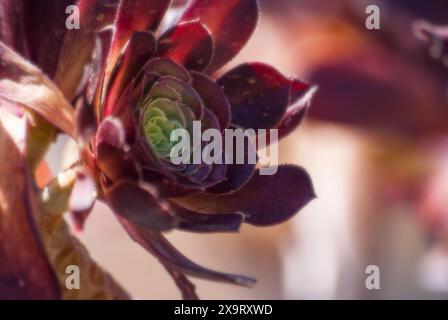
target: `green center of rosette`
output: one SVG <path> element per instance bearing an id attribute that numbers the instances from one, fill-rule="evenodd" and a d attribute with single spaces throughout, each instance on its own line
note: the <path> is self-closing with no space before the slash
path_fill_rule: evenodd
<path id="1" fill-rule="evenodd" d="M 143 106 L 143 122 L 142 124 L 146 139 L 156 152 L 156 153 L 162 157 L 169 158 L 171 150 L 178 142 L 170 140 L 172 132 L 177 129 L 185 129 L 187 125 L 185 117 L 178 103 L 172 100 L 164 98 L 158 98 L 147 102 Z"/>

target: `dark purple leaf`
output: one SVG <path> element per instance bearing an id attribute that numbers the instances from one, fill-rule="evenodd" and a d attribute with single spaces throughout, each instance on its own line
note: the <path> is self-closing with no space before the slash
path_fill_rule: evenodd
<path id="1" fill-rule="evenodd" d="M 152 185 L 156 187 L 159 192 L 161 197 L 166 198 L 182 196 L 188 194 L 192 192 L 192 188 L 178 183 L 174 180 L 169 178 L 165 175 L 159 172 L 147 170 L 143 170 L 143 179 Z"/>
<path id="2" fill-rule="evenodd" d="M 170 209 L 167 203 L 165 204 L 155 197 L 152 193 L 133 182 L 127 181 L 123 181 L 116 184 L 110 189 L 106 191 L 105 197 L 108 204 L 115 213 L 118 216 L 131 222 L 144 230 L 168 230 L 174 227 L 174 220 L 169 211 Z"/>
<path id="3" fill-rule="evenodd" d="M 273 175 L 261 175 L 258 169 L 252 177 L 252 178 L 243 188 L 236 192 L 228 195 L 217 195 L 202 193 L 195 194 L 177 199 L 176 200 L 179 204 L 191 210 L 211 213 L 216 212 L 242 212 L 245 216 L 245 222 L 258 226 L 267 226 L 277 224 L 288 220 L 313 199 L 315 195 L 309 175 L 302 168 L 290 165 L 280 165 L 278 171 Z"/>
<path id="4" fill-rule="evenodd" d="M 206 214 L 186 209 L 173 203 L 172 206 L 176 213 L 176 216 L 180 218 L 178 229 L 194 232 L 238 232 L 244 220 L 244 215 L 239 213 L 222 213 Z"/>
<path id="5" fill-rule="evenodd" d="M 246 184 L 250 179 L 254 173 L 256 166 L 256 161 L 251 163 L 249 160 L 249 153 L 256 155 L 256 150 L 254 144 L 246 138 L 244 144 L 244 164 L 236 164 L 237 151 L 238 147 L 236 141 L 234 141 L 233 159 L 231 159 L 230 155 L 225 155 L 230 159 L 233 164 L 226 165 L 226 172 L 225 179 L 221 182 L 209 188 L 207 188 L 207 192 L 219 194 L 224 194 L 234 192 L 238 190 Z M 226 152 L 226 148 L 224 144 L 224 151 Z"/>
<path id="6" fill-rule="evenodd" d="M 174 77 L 183 81 L 190 81 L 190 76 L 187 70 L 179 65 L 168 59 L 164 58 L 156 58 L 149 61 L 144 67 L 145 73 L 150 74 L 156 75 L 160 77 L 163 76 L 170 76 Z"/>

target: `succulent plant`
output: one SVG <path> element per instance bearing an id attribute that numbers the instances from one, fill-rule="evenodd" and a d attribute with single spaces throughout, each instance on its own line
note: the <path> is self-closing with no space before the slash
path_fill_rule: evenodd
<path id="1" fill-rule="evenodd" d="M 76 166 L 75 182 L 70 187 L 69 210 L 81 228 L 96 199 L 104 201 L 112 210 L 131 237 L 160 260 L 182 291 L 184 298 L 197 298 L 193 285 L 187 280 L 186 275 L 250 286 L 256 281 L 249 277 L 218 272 L 201 267 L 184 256 L 161 233 L 175 228 L 195 232 L 237 232 L 243 222 L 260 227 L 285 222 L 315 197 L 310 178 L 303 168 L 292 165 L 280 165 L 275 175 L 261 175 L 255 163 L 230 164 L 224 163 L 173 164 L 170 155 L 176 143 L 169 138 L 176 129 L 184 129 L 192 133 L 194 121 L 201 121 L 201 131 L 212 128 L 222 132 L 228 129 L 277 129 L 279 138 L 284 137 L 300 124 L 306 113 L 313 87 L 297 79 L 286 77 L 272 67 L 259 62 L 245 63 L 223 73 L 224 65 L 235 57 L 249 39 L 257 24 L 258 5 L 256 0 L 191 0 L 176 23 L 166 21 L 164 30 L 158 30 L 170 7 L 170 0 L 125 0 L 117 1 L 79 0 L 81 29 L 65 30 L 54 23 L 61 23 L 53 16 L 65 11 L 67 1 L 43 1 L 38 11 L 29 10 L 34 6 L 31 1 L 3 1 L 0 16 L 8 16 L 6 27 L 0 30 L 0 97 L 33 111 L 60 130 L 75 138 L 80 148 L 80 158 Z M 29 37 L 30 15 L 37 17 L 46 21 L 36 32 L 43 38 Z M 14 19 L 6 13 L 16 12 Z M 76 105 L 76 115 L 70 104 Z M 253 147 L 250 141 L 245 148 Z"/>

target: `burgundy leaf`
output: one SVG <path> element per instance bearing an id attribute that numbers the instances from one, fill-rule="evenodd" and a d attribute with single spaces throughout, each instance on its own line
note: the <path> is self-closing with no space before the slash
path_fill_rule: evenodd
<path id="1" fill-rule="evenodd" d="M 153 74 L 159 76 L 171 76 L 184 81 L 190 81 L 190 76 L 187 70 L 179 65 L 168 59 L 164 58 L 156 58 L 149 61 L 144 67 L 144 72 L 149 74 Z"/>
<path id="2" fill-rule="evenodd" d="M 207 189 L 207 192 L 219 194 L 224 194 L 234 192 L 241 188 L 247 183 L 254 173 L 255 168 L 256 164 L 233 164 L 227 166 L 227 170 L 226 177 L 224 181 L 218 184 Z"/>
<path id="3" fill-rule="evenodd" d="M 99 168 L 106 177 L 112 182 L 117 181 L 123 178 L 131 179 L 137 181 L 139 175 L 135 164 L 133 160 L 127 156 L 126 152 L 106 142 L 103 142 L 97 145 L 97 164 Z"/>
<path id="4" fill-rule="evenodd" d="M 309 86 L 295 79 L 289 79 L 284 76 L 278 71 L 270 66 L 260 63 L 246 63 L 231 70 L 224 75 L 218 80 L 218 84 L 222 86 L 225 94 L 229 100 L 232 109 L 232 123 L 245 128 L 264 129 L 277 128 L 285 114 L 287 109 L 290 104 L 294 104 L 297 99 L 305 94 L 308 90 Z"/>
<path id="5" fill-rule="evenodd" d="M 155 232 L 147 230 L 143 230 L 126 222 L 121 220 L 122 224 L 133 240 L 140 244 L 144 248 L 158 258 L 162 264 L 178 272 L 188 275 L 201 278 L 247 286 L 253 286 L 257 281 L 252 278 L 240 275 L 228 274 L 215 271 L 202 267 L 190 260 L 182 254 L 159 232 Z"/>
<path id="6" fill-rule="evenodd" d="M 193 0 L 182 17 L 181 22 L 198 20 L 207 27 L 211 34 L 215 45 L 215 53 L 208 69 L 210 73 L 220 68 L 233 58 L 242 48 L 246 44 L 253 32 L 256 26 L 258 18 L 258 6 L 256 0 Z"/>
<path id="7" fill-rule="evenodd" d="M 125 133 L 123 125 L 119 118 L 112 117 L 106 117 L 101 123 L 98 129 L 96 136 L 96 145 L 98 146 L 103 143 L 106 143 L 120 150 L 124 150 L 126 146 Z"/>
<path id="8" fill-rule="evenodd" d="M 169 179 L 163 174 L 155 171 L 147 170 L 143 170 L 143 179 L 152 185 L 156 187 L 161 197 L 165 198 L 176 197 L 191 193 L 192 189 L 186 186 L 182 185 L 178 183 L 174 180 Z"/>
<path id="9" fill-rule="evenodd" d="M 169 211 L 168 205 L 161 202 L 150 192 L 144 189 L 134 182 L 126 181 L 122 181 L 113 186 L 111 189 L 106 191 L 105 198 L 115 214 L 127 220 L 145 230 L 168 230 L 174 227 L 174 220 Z"/>
<path id="10" fill-rule="evenodd" d="M 153 31 L 157 28 L 170 4 L 171 0 L 120 0 L 115 23 L 115 27 L 108 59 L 105 77 L 106 84 L 110 75 L 117 61 L 122 50 L 134 32 L 139 31 Z"/>
<path id="11" fill-rule="evenodd" d="M 116 181 L 124 177 L 130 179 L 137 180 L 139 175 L 135 163 L 131 158 L 127 156 L 125 130 L 121 121 L 117 118 L 107 117 L 109 118 L 104 119 L 99 128 L 96 138 L 96 154 L 97 164 L 99 168 L 106 176 L 110 181 Z"/>
<path id="12" fill-rule="evenodd" d="M 230 126 L 231 115 L 230 106 L 224 94 L 222 89 L 214 82 L 206 76 L 200 73 L 196 72 L 192 72 L 191 74 L 193 78 L 193 87 L 196 91 L 201 97 L 204 103 L 204 105 L 216 115 L 219 122 L 221 128 L 226 128 Z"/>
<path id="13" fill-rule="evenodd" d="M 185 66 L 187 69 L 192 70 L 202 71 L 207 67 L 211 60 L 213 55 L 213 40 L 208 30 L 198 21 L 180 23 L 175 26 L 162 35 L 158 43 L 158 55 L 160 56 L 169 58 L 175 62 Z"/>
<path id="14" fill-rule="evenodd" d="M 177 199 L 176 200 L 179 204 L 191 210 L 195 210 L 212 213 L 215 212 L 242 212 L 245 216 L 245 222 L 258 226 L 267 226 L 277 224 L 286 221 L 294 215 L 316 196 L 309 176 L 302 168 L 290 165 L 280 165 L 278 169 L 277 173 L 273 175 L 261 175 L 258 169 L 252 177 L 252 178 L 243 188 L 236 192 L 228 195 L 217 195 L 202 193 L 195 194 Z"/>
<path id="15" fill-rule="evenodd" d="M 244 219 L 244 215 L 239 213 L 222 213 L 206 214 L 186 209 L 173 203 L 172 206 L 180 220 L 178 228 L 182 230 L 196 232 L 238 232 Z"/>
<path id="16" fill-rule="evenodd" d="M 153 34 L 149 32 L 134 32 L 131 37 L 124 52 L 120 57 L 111 77 L 109 84 L 105 83 L 108 87 L 106 89 L 105 108 L 103 116 L 111 115 L 117 102 L 124 90 L 131 80 L 140 70 L 151 56 L 155 53 L 156 47 L 156 41 Z"/>
<path id="17" fill-rule="evenodd" d="M 301 124 L 304 119 L 310 105 L 311 100 L 317 90 L 317 86 L 310 86 L 298 80 L 292 80 L 290 88 L 290 98 L 287 109 L 278 127 L 278 139 L 281 139 L 288 135 Z M 272 140 L 267 139 L 268 143 Z"/>

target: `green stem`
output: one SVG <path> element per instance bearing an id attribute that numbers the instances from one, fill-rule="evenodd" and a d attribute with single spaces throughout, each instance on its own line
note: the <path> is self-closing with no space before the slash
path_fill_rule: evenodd
<path id="1" fill-rule="evenodd" d="M 76 177 L 75 168 L 70 168 L 60 174 L 47 185 L 42 191 L 40 199 L 40 211 L 47 214 L 56 215 L 61 215 L 68 210 L 68 203 L 70 196 L 72 190 L 75 183 Z"/>

